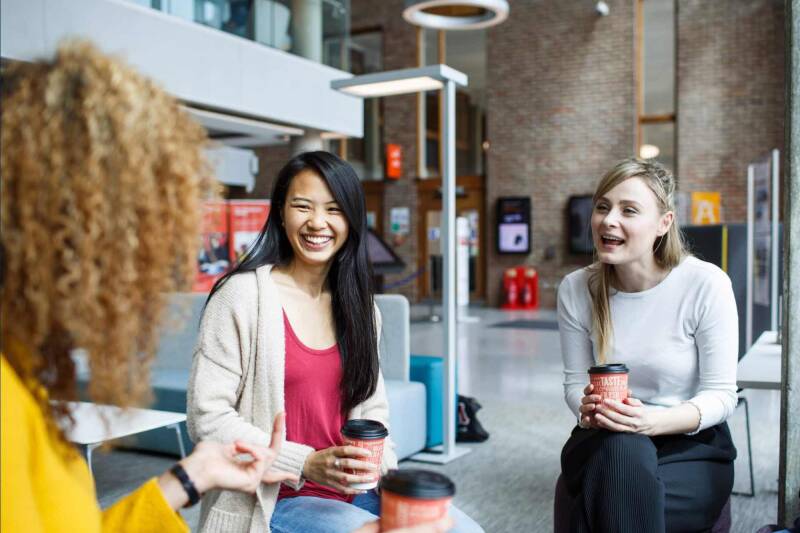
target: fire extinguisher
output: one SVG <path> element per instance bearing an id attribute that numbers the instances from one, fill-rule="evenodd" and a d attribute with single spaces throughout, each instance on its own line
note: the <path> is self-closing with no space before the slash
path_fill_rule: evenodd
<path id="1" fill-rule="evenodd" d="M 527 309 L 532 307 L 533 300 L 533 296 L 532 289 L 528 281 L 526 275 L 526 279 L 522 281 L 521 300 L 521 307 Z"/>
<path id="2" fill-rule="evenodd" d="M 504 309 L 518 309 L 518 301 L 520 289 L 519 280 L 516 269 L 507 269 L 504 275 L 504 300 L 501 307 Z"/>

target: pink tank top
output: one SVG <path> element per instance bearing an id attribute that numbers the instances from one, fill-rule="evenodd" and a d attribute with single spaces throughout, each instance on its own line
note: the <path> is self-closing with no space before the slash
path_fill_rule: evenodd
<path id="1" fill-rule="evenodd" d="M 283 315 L 285 334 L 285 366 L 284 393 L 286 417 L 286 440 L 311 446 L 316 450 L 342 445 L 341 428 L 346 421 L 346 417 L 341 411 L 341 392 L 339 387 L 342 374 L 340 355 L 336 344 L 329 348 L 321 350 L 312 349 L 304 345 L 295 334 L 284 311 Z M 281 485 L 279 492 L 278 499 L 301 496 L 312 496 L 351 502 L 353 497 L 341 493 L 332 488 L 307 480 L 300 490 L 296 491 L 285 485 Z"/>

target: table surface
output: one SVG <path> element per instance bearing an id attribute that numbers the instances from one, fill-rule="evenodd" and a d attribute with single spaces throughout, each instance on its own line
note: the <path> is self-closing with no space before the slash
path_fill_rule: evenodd
<path id="1" fill-rule="evenodd" d="M 182 413 L 136 408 L 123 409 L 113 406 L 96 404 L 85 402 L 69 402 L 75 423 L 71 430 L 67 432 L 68 439 L 74 443 L 84 445 L 95 444 L 140 433 L 154 429 L 160 428 L 185 421 L 186 415 Z"/>
<path id="2" fill-rule="evenodd" d="M 779 390 L 781 383 L 781 361 L 782 345 L 776 343 L 777 335 L 776 331 L 764 331 L 739 362 L 737 377 L 737 383 L 740 388 Z"/>

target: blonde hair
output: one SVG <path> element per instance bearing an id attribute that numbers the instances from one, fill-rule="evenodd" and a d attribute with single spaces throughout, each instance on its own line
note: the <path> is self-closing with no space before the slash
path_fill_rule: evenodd
<path id="1" fill-rule="evenodd" d="M 654 194 L 661 214 L 675 210 L 675 181 L 672 173 L 658 162 L 631 158 L 620 161 L 602 177 L 593 196 L 593 206 L 605 194 L 625 180 L 635 178 L 641 178 Z M 604 363 L 613 341 L 613 327 L 611 319 L 609 298 L 611 285 L 615 275 L 614 266 L 596 261 L 590 268 L 589 289 L 592 301 L 592 323 L 597 343 L 598 363 Z M 669 270 L 677 266 L 688 253 L 677 222 L 674 218 L 669 230 L 653 244 L 654 260 L 659 267 Z"/>
<path id="2" fill-rule="evenodd" d="M 93 401 L 124 406 L 139 404 L 150 398 L 149 374 L 165 292 L 184 289 L 194 272 L 200 219 L 200 201 L 210 185 L 202 149 L 207 139 L 205 131 L 187 115 L 173 98 L 124 63 L 106 56 L 88 43 L 74 42 L 61 47 L 53 61 L 12 65 L 3 75 L 0 221 L 2 225 L 3 271 L 0 307 L 3 318 L 0 330 L 3 353 L 38 402 L 52 429 L 60 436 L 55 423 L 72 422 L 64 401 L 76 398 L 76 376 L 71 351 L 80 347 L 87 352 L 91 374 L 88 392 Z"/>

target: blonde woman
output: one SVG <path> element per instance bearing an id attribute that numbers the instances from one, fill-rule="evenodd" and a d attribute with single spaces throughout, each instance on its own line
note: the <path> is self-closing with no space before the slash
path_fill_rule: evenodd
<path id="1" fill-rule="evenodd" d="M 591 224 L 596 262 L 565 277 L 558 292 L 558 316 L 564 366 L 565 400 L 579 421 L 562 452 L 562 475 L 574 502 L 571 531 L 616 531 L 681 532 L 710 530 L 732 492 L 734 448 L 725 421 L 735 410 L 738 325 L 736 306 L 730 280 L 722 270 L 687 254 L 674 215 L 675 182 L 671 173 L 658 163 L 629 158 L 617 164 L 601 179 L 594 194 Z M 603 399 L 588 384 L 587 370 L 593 365 L 622 362 L 630 369 L 628 398 L 623 401 Z"/>
<path id="2" fill-rule="evenodd" d="M 2 175 L 0 255 L 1 324 L 2 458 L 0 528 L 4 533 L 62 531 L 98 532 L 103 531 L 189 531 L 176 510 L 194 502 L 208 490 L 221 488 L 252 493 L 263 483 L 292 478 L 267 470 L 279 452 L 283 429 L 280 415 L 271 436 L 258 443 L 200 443 L 190 456 L 101 512 L 87 464 L 65 437 L 62 429 L 72 423 L 68 401 L 77 399 L 75 367 L 69 353 L 78 346 L 88 352 L 91 370 L 89 392 L 93 401 L 128 406 L 145 402 L 150 391 L 148 376 L 165 292 L 183 289 L 193 273 L 201 199 L 207 187 L 201 150 L 206 138 L 204 130 L 181 111 L 176 101 L 127 66 L 104 55 L 86 43 L 64 46 L 53 61 L 16 64 L 3 73 L 2 149 L 0 153 Z M 248 452 L 252 460 L 242 460 L 241 452 Z"/>

